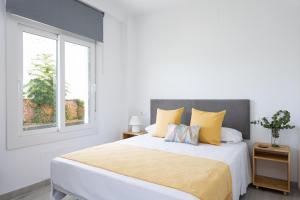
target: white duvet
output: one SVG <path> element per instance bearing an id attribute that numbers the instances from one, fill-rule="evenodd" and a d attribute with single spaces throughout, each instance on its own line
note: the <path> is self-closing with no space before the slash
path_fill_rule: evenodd
<path id="1" fill-rule="evenodd" d="M 54 187 L 54 196 L 57 190 L 73 194 L 79 197 L 90 200 L 142 200 L 196 200 L 197 198 L 190 194 L 174 189 L 121 175 L 105 170 L 61 158 L 55 158 L 51 163 L 51 180 Z M 246 193 L 247 187 L 251 180 L 250 163 L 248 149 L 246 143 L 230 144 L 222 144 L 218 146 L 203 144 L 196 146 L 188 144 L 166 142 L 160 138 L 152 137 L 148 135 L 143 135 L 124 140 L 118 141 L 118 143 L 134 145 L 148 148 L 161 150 L 175 153 L 201 157 L 225 162 L 230 168 L 232 178 L 233 192 L 233 199 L 238 200 L 241 195 Z M 60 199 L 56 197 L 55 199 Z"/>

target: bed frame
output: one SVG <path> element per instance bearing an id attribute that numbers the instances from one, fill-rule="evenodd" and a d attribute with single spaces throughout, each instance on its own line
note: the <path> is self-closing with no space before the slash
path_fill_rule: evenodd
<path id="1" fill-rule="evenodd" d="M 151 103 L 150 110 L 150 120 L 151 124 L 155 123 L 156 119 L 156 113 L 158 108 L 165 109 L 174 109 L 182 107 L 186 108 L 185 109 L 182 118 L 182 123 L 188 125 L 189 125 L 191 116 L 191 112 L 192 108 L 199 109 L 199 110 L 215 112 L 220 111 L 226 110 L 226 115 L 222 126 L 236 129 L 242 132 L 244 139 L 250 139 L 250 100 L 243 99 L 235 100 L 187 100 L 181 99 L 183 100 L 167 99 L 152 99 L 150 105 Z"/>

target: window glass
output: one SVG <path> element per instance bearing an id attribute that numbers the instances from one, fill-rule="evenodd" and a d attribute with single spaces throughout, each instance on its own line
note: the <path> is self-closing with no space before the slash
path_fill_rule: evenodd
<path id="1" fill-rule="evenodd" d="M 89 48 L 81 45 L 68 42 L 65 42 L 65 104 L 65 120 L 66 126 L 70 126 L 75 125 L 89 123 Z"/>
<path id="2" fill-rule="evenodd" d="M 30 130 L 47 128 L 56 126 L 56 78 L 57 42 L 56 40 L 25 32 L 23 32 L 23 130 Z"/>

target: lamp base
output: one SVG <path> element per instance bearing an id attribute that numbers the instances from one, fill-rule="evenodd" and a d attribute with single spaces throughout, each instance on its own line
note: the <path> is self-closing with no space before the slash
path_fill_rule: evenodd
<path id="1" fill-rule="evenodd" d="M 138 126 L 132 126 L 132 131 L 133 133 L 137 133 L 140 132 L 140 127 Z"/>

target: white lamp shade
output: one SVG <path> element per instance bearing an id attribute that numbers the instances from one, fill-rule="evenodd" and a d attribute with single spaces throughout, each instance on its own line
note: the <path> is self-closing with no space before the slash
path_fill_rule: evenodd
<path id="1" fill-rule="evenodd" d="M 138 116 L 132 116 L 130 120 L 129 125 L 133 126 L 137 126 L 142 125 L 142 121 L 140 117 Z"/>

